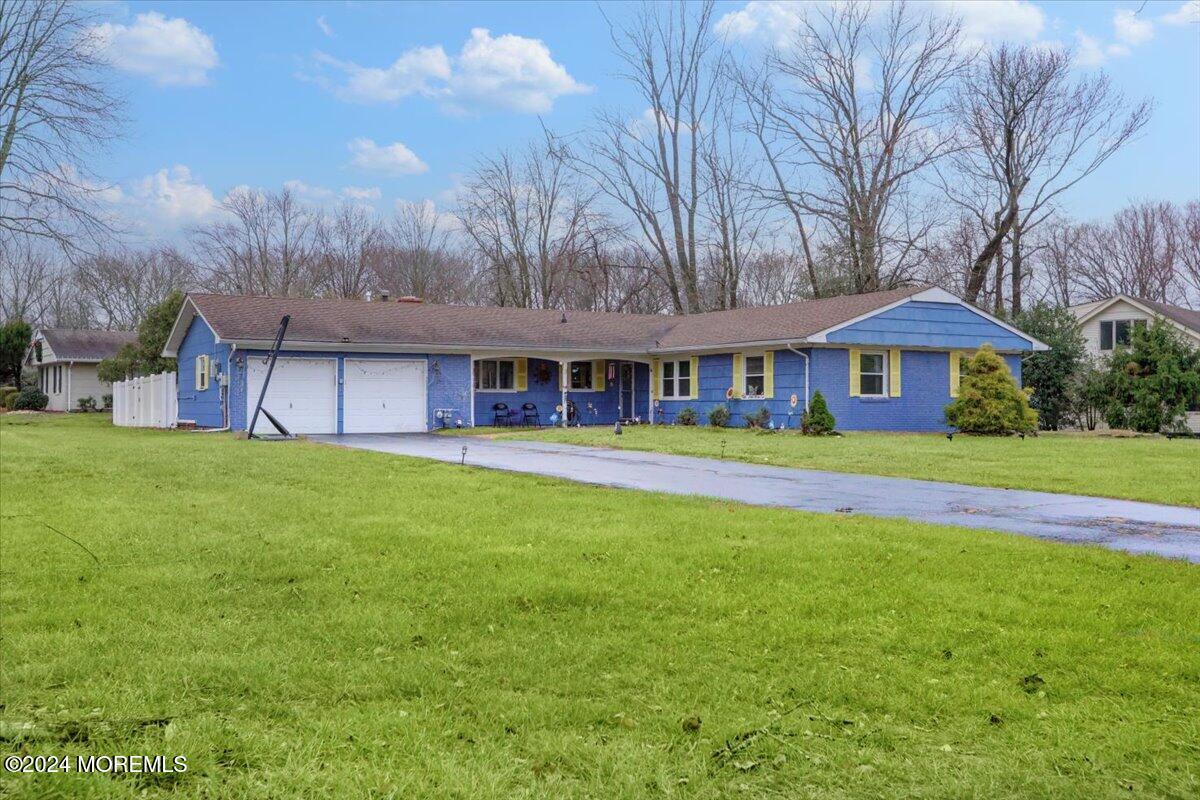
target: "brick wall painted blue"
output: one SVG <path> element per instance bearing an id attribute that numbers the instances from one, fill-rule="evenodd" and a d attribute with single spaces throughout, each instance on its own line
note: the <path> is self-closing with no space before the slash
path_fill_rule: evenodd
<path id="1" fill-rule="evenodd" d="M 662 400 L 659 407 L 666 412 L 667 421 L 673 421 L 682 409 L 689 406 L 698 412 L 701 424 L 707 424 L 707 415 L 715 406 L 726 405 L 731 413 L 730 426 L 740 427 L 745 425 L 744 415 L 757 412 L 765 405 L 770 411 L 773 423 L 798 428 L 800 415 L 804 408 L 804 359 L 789 350 L 774 351 L 775 383 L 773 397 L 768 399 L 737 399 L 726 401 L 726 391 L 732 386 L 733 370 L 733 353 L 699 356 L 700 387 L 698 400 Z M 797 393 L 798 402 L 794 410 L 790 405 L 790 396 Z"/>
<path id="2" fill-rule="evenodd" d="M 220 380 L 216 378 L 210 380 L 208 390 L 197 391 L 195 363 L 197 357 L 207 354 L 221 374 L 225 373 L 228 367 L 229 345 L 217 344 L 214 333 L 200 317 L 195 317 L 190 325 L 179 348 L 177 356 L 178 368 L 177 373 L 178 419 L 194 421 L 199 427 L 219 427 L 225 424 L 221 400 Z"/>
<path id="3" fill-rule="evenodd" d="M 491 425 L 496 417 L 493 407 L 496 403 L 505 403 L 512 409 L 518 409 L 526 402 L 533 402 L 538 408 L 543 425 L 549 425 L 556 406 L 561 403 L 558 362 L 530 358 L 528 368 L 527 392 L 475 391 L 475 423 L 480 426 Z M 620 362 L 606 362 L 604 391 L 568 391 L 568 397 L 580 410 L 583 424 L 612 424 L 618 418 L 619 400 L 619 382 L 614 378 L 609 380 L 607 363 L 616 364 Z M 648 364 L 635 364 L 635 414 L 645 418 L 648 411 L 646 388 L 648 384 Z M 544 366 L 549 373 L 544 383 L 538 380 L 539 370 Z"/>
<path id="4" fill-rule="evenodd" d="M 344 359 L 414 359 L 426 361 L 427 398 L 426 423 L 429 429 L 436 427 L 435 408 L 454 408 L 456 417 L 464 419 L 464 425 L 469 425 L 470 393 L 470 357 L 463 354 L 362 353 L 342 353 L 286 350 L 280 352 L 280 357 L 299 357 L 337 359 L 337 433 L 343 431 L 344 389 Z M 231 427 L 235 430 L 244 430 L 248 427 L 247 378 L 246 357 L 266 357 L 266 351 L 239 351 L 232 362 L 231 393 Z M 260 419 L 259 426 L 270 425 Z"/>
<path id="5" fill-rule="evenodd" d="M 919 301 L 912 301 L 848 326 L 828 335 L 829 342 L 902 346 L 935 346 L 948 348 L 974 349 L 987 342 L 1002 350 L 1031 350 L 1032 344 L 975 312 L 956 304 Z"/>

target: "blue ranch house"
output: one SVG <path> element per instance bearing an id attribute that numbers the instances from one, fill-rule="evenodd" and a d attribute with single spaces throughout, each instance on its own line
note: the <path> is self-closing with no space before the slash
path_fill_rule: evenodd
<path id="1" fill-rule="evenodd" d="M 821 391 L 842 430 L 945 431 L 943 408 L 957 392 L 959 359 L 986 343 L 1000 351 L 1019 383 L 1022 355 L 1047 346 L 939 288 L 912 287 L 867 294 L 680 316 L 425 304 L 416 298 L 376 301 L 188 294 L 163 353 L 179 360 L 178 418 L 206 428 L 247 429 L 266 374 L 267 357 L 282 316 L 292 319 L 263 405 L 295 433 L 364 433 L 425 431 L 438 427 L 561 422 L 564 408 L 572 424 L 611 424 L 617 420 L 671 423 L 685 406 L 694 408 L 703 424 L 713 406 L 727 405 L 734 425 L 765 406 L 775 424 L 796 427 L 814 392 Z M 270 424 L 260 417 L 256 430 L 270 433 Z"/>

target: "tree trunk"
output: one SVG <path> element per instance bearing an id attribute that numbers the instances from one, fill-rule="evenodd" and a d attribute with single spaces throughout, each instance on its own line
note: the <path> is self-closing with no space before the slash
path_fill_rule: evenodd
<path id="1" fill-rule="evenodd" d="M 1016 210 L 1013 206 L 1001 221 L 998 227 L 975 260 L 971 267 L 964 293 L 964 299 L 972 303 L 976 303 L 986 280 L 989 266 L 994 259 L 1015 219 Z"/>
<path id="2" fill-rule="evenodd" d="M 1011 253 L 1010 257 L 1012 278 L 1011 283 L 1011 309 L 1014 319 L 1022 310 L 1022 294 L 1023 260 L 1021 248 L 1022 223 L 1017 219 L 1013 224 L 1011 238 Z"/>
<path id="3" fill-rule="evenodd" d="M 995 270 L 993 278 L 993 313 L 997 316 L 1002 316 L 1004 309 L 1003 291 L 1005 272 L 1004 246 L 1002 241 L 996 252 L 995 263 Z M 1000 216 L 998 212 L 995 216 L 995 224 L 998 229 L 1000 222 Z"/>

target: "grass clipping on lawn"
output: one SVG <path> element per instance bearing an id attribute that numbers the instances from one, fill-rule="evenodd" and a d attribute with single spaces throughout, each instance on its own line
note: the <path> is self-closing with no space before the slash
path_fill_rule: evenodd
<path id="1" fill-rule="evenodd" d="M 185 754 L 190 769 L 174 776 L 4 775 L 11 796 L 337 797 L 1060 797 L 1197 796 L 1200 636 L 1196 613 L 1200 571 L 1186 564 L 982 532 L 866 518 L 844 518 L 607 489 L 312 444 L 234 441 L 230 436 L 111 428 L 100 416 L 0 419 L 3 567 L 0 739 L 9 751 L 43 754 Z M 46 523 L 81 542 L 99 561 L 45 528 Z"/>

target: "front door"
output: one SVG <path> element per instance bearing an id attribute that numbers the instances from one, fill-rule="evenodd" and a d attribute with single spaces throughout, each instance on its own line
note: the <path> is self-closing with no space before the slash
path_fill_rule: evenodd
<path id="1" fill-rule="evenodd" d="M 621 362 L 619 366 L 619 419 L 631 419 L 634 415 L 634 364 L 629 362 Z"/>

